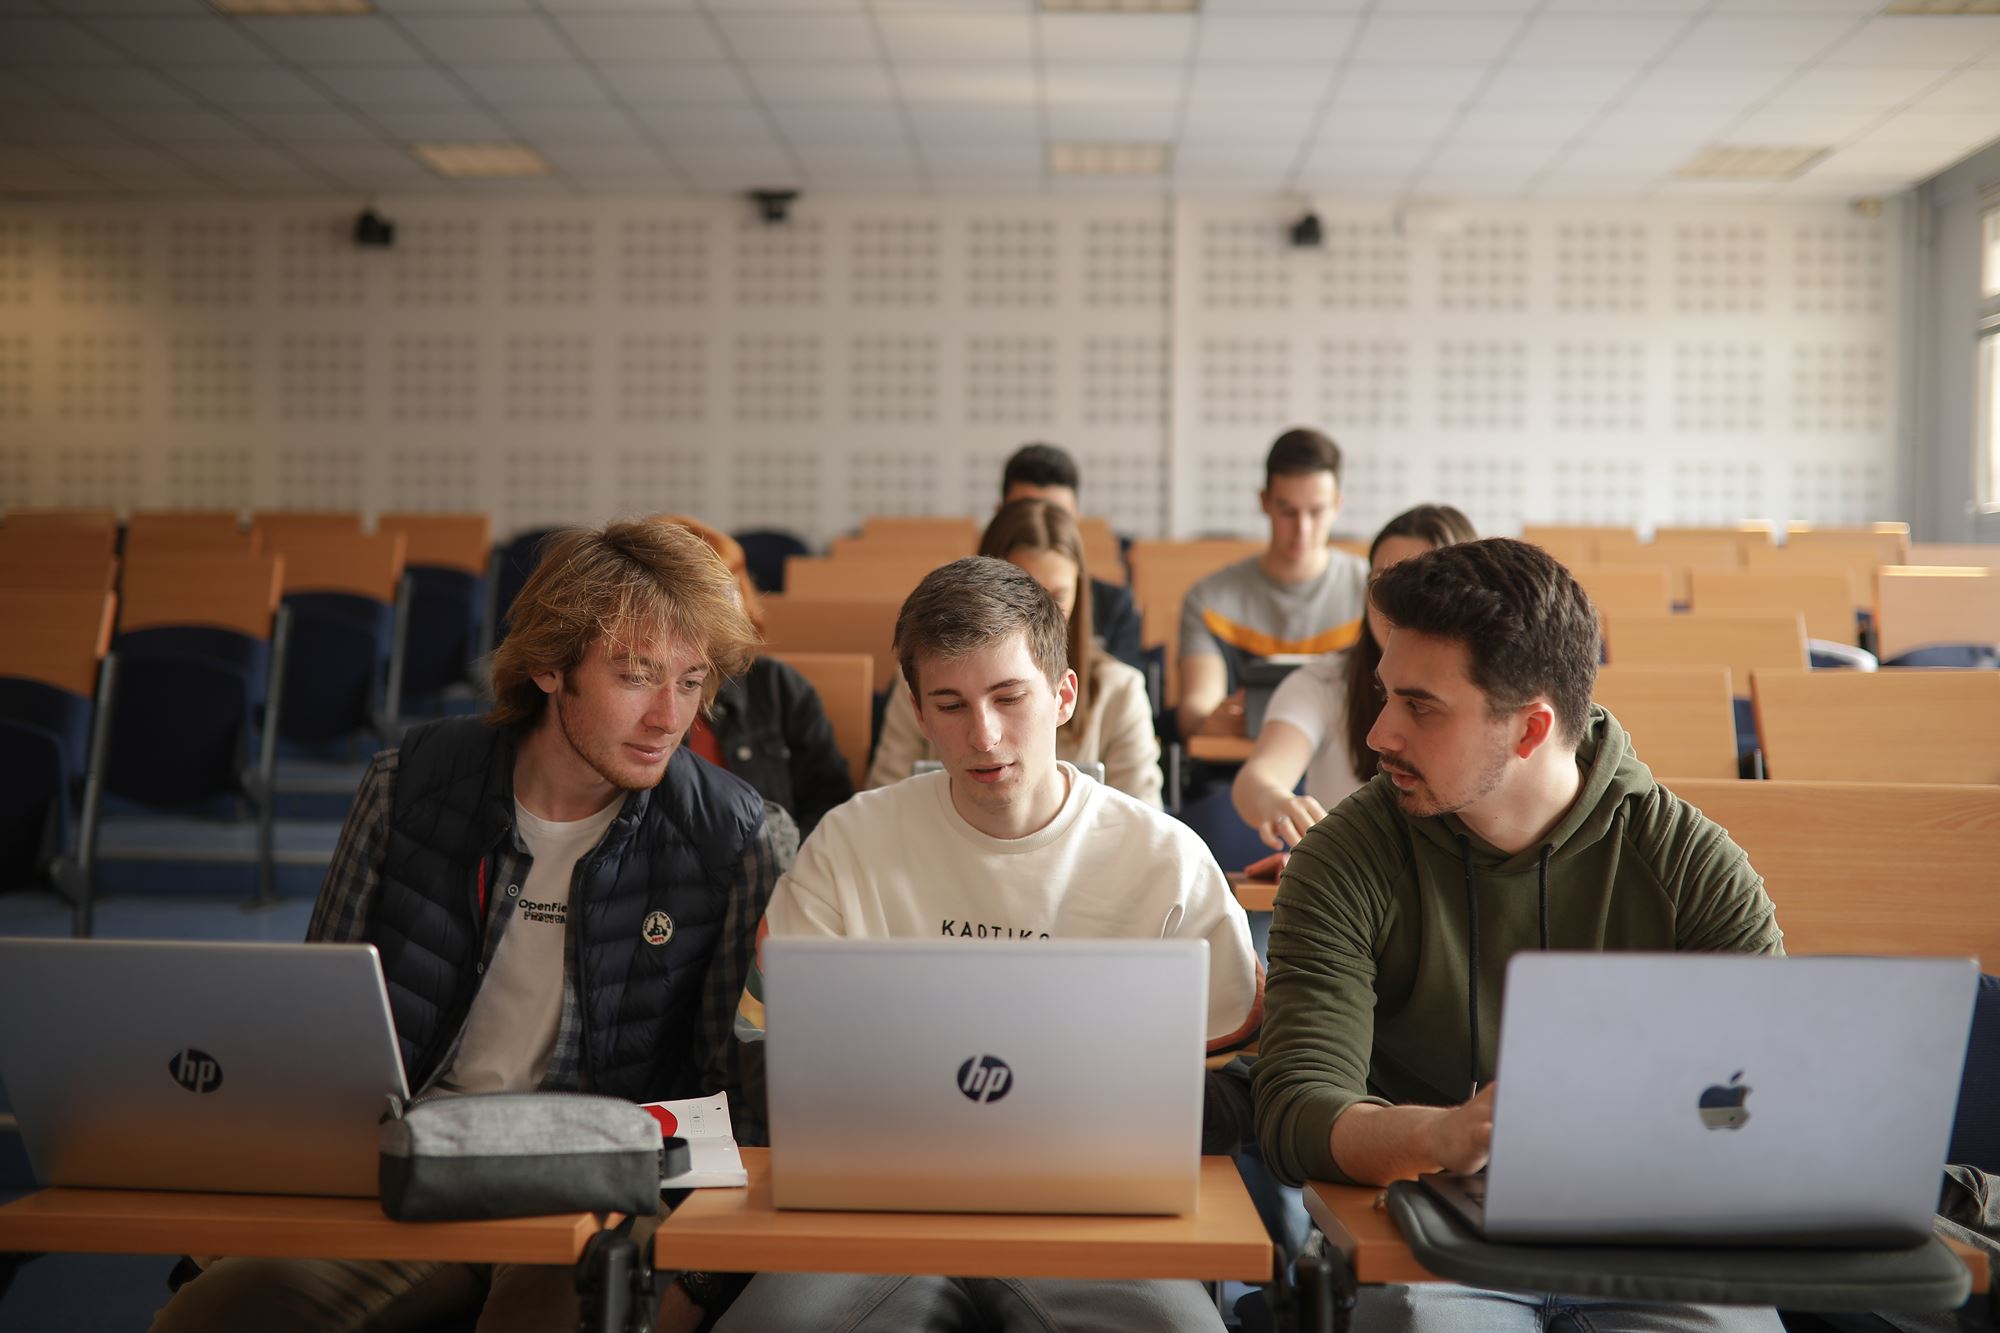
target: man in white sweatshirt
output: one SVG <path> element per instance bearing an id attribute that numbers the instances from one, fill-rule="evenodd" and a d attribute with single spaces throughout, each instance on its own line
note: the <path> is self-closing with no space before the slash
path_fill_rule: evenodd
<path id="1" fill-rule="evenodd" d="M 1213 1067 L 1253 1040 L 1261 1020 L 1262 977 L 1244 915 L 1208 849 L 1186 826 L 1055 759 L 1056 730 L 1074 708 L 1075 676 L 1066 660 L 1066 626 L 1058 605 L 1028 574 L 1007 562 L 975 556 L 927 575 L 899 614 L 894 645 L 924 730 L 945 768 L 858 796 L 827 814 L 773 893 L 763 933 L 843 938 L 958 938 L 974 949 L 983 941 L 1029 938 L 1204 938 L 1210 945 L 1208 1044 Z M 928 1329 L 1219 1329 L 1215 1305 L 1196 1282 L 1029 1281 L 768 1273 L 753 1281 L 721 1325 L 722 1330 Z M 761 974 L 754 971 L 736 1017 L 740 1037 L 762 1036 Z M 1231 1098 L 1211 1074 L 1209 1147 L 1224 1151 Z"/>

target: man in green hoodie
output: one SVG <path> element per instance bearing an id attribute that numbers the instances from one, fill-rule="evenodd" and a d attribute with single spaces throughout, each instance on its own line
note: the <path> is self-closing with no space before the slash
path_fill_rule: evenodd
<path id="1" fill-rule="evenodd" d="M 1369 738 L 1383 771 L 1319 822 L 1296 847 L 1283 874 L 1270 933 L 1266 1015 L 1255 1087 L 1259 1141 L 1277 1177 L 1377 1184 L 1439 1170 L 1468 1173 L 1484 1167 L 1492 1134 L 1492 1078 L 1505 961 L 1520 949 L 1782 952 L 1782 938 L 1760 877 L 1725 831 L 1655 782 L 1616 720 L 1590 701 L 1601 650 L 1595 609 L 1567 571 L 1543 550 L 1517 541 L 1495 539 L 1446 547 L 1397 565 L 1376 579 L 1370 596 L 1391 627 L 1378 671 L 1386 702 Z M 1414 1288 L 1381 1297 L 1449 1323 L 1484 1326 L 1507 1319 L 1507 1305 L 1549 1321 L 1565 1312 L 1541 1300 L 1449 1289 Z M 1778 1327 L 1771 1312 L 1590 1307 L 1586 1327 Z"/>

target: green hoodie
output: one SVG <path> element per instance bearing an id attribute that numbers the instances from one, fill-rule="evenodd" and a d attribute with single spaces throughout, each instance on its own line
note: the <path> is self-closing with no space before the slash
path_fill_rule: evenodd
<path id="1" fill-rule="evenodd" d="M 1468 936 L 1477 935 L 1477 1079 L 1492 1078 L 1506 960 L 1517 951 L 1541 947 L 1540 873 L 1546 853 L 1548 947 L 1556 949 L 1782 953 L 1782 938 L 1761 878 L 1721 827 L 1656 783 L 1614 718 L 1595 706 L 1576 756 L 1583 773 L 1579 798 L 1538 847 L 1507 855 L 1471 832 L 1455 815 L 1412 817 L 1399 811 L 1394 785 L 1378 775 L 1326 816 L 1300 841 L 1283 873 L 1270 933 L 1265 1016 L 1254 1082 L 1259 1138 L 1267 1164 L 1282 1181 L 1347 1180 L 1332 1158 L 1329 1139 L 1334 1119 L 1356 1102 L 1453 1106 L 1470 1096 L 1475 1054 L 1469 1047 Z M 1468 915 L 1468 869 L 1476 885 L 1477 918 Z"/>

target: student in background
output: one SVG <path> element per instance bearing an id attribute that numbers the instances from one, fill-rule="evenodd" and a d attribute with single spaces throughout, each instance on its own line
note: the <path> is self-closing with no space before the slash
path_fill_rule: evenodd
<path id="1" fill-rule="evenodd" d="M 768 800 L 788 811 L 798 826 L 801 838 L 808 836 L 825 812 L 854 795 L 850 764 L 839 749 L 819 696 L 807 678 L 779 659 L 759 653 L 745 671 L 722 682 L 708 715 L 696 717 L 685 741 L 689 749 L 750 783 Z M 666 514 L 665 520 L 681 525 L 709 545 L 734 575 L 746 614 L 760 633 L 763 628 L 761 597 L 749 577 L 743 549 L 732 537 L 694 519 Z"/>
<path id="2" fill-rule="evenodd" d="M 1615 719 L 1591 700 L 1601 650 L 1596 611 L 1574 579 L 1547 553 L 1519 541 L 1492 539 L 1446 546 L 1391 567 L 1374 581 L 1371 597 L 1388 627 L 1378 671 L 1387 697 L 1368 740 L 1383 770 L 1303 835 L 1281 876 L 1269 941 L 1269 1006 L 1254 1078 L 1259 1136 L 1266 1164 L 1283 1181 L 1312 1179 L 1374 1185 L 1438 1170 L 1467 1173 L 1483 1168 L 1491 1145 L 1494 1069 L 1505 960 L 1524 949 L 1781 953 L 1783 940 L 1761 879 L 1725 831 L 1655 781 Z M 1779 1330 L 1773 1311 L 1652 1306 L 1422 1285 L 1364 1290 L 1354 1326 L 1381 1329 Z"/>
<path id="3" fill-rule="evenodd" d="M 798 846 L 792 820 L 739 779 L 680 751 L 688 728 L 724 678 L 747 664 L 756 638 L 728 571 L 709 548 L 672 523 L 648 520 L 556 532 L 512 608 L 510 630 L 493 658 L 494 707 L 485 719 L 458 718 L 422 725 L 373 761 L 360 785 L 308 926 L 308 940 L 376 945 L 407 1078 L 417 1097 L 486 1092 L 588 1092 L 643 1102 L 728 1092 L 738 1136 L 761 1138 L 763 1107 L 745 1099 L 751 1071 L 730 1029 L 765 903 Z M 576 1328 L 580 1310 L 569 1266 L 222 1258 L 183 1285 L 153 1325 L 157 1333 L 227 1329 L 368 1330 L 416 1328 L 476 1316 L 482 1333 Z M 693 1282 L 665 1284 L 657 1326 L 669 1333 L 695 1329 L 702 1317 Z"/>
<path id="4" fill-rule="evenodd" d="M 1024 569 L 1056 600 L 1068 623 L 1068 657 L 1078 678 L 1075 711 L 1057 731 L 1057 758 L 1081 766 L 1102 762 L 1106 784 L 1159 808 L 1163 784 L 1159 747 L 1143 676 L 1097 645 L 1092 634 L 1091 600 L 1078 594 L 1088 574 L 1081 540 L 1073 516 L 1050 502 L 1020 498 L 1003 505 L 982 536 L 979 554 L 1005 560 Z M 908 778 L 917 762 L 939 757 L 923 731 L 906 682 L 899 676 L 891 691 L 867 784 L 872 789 Z"/>
<path id="5" fill-rule="evenodd" d="M 1261 976 L 1245 916 L 1204 844 L 1186 826 L 1134 798 L 1106 787 L 1057 758 L 1057 732 L 1074 707 L 1078 675 L 1068 667 L 1069 626 L 1054 600 L 1024 570 L 998 559 L 971 556 L 929 573 L 900 610 L 894 644 L 923 731 L 945 768 L 863 794 L 828 815 L 774 893 L 763 930 L 772 935 L 864 939 L 956 937 L 969 949 L 1005 948 L 1015 938 L 1197 938 L 1209 943 L 1209 1065 L 1204 1149 L 1227 1153 L 1240 1145 L 1243 1084 L 1221 1066 L 1255 1039 L 1261 1003 Z M 1076 1330 L 1218 1330 L 1216 1304 L 1196 1282 L 982 1280 L 831 1274 L 765 1274 L 755 1278 L 720 1327 L 758 1333 L 972 1328 L 1041 1333 Z M 765 1029 L 761 976 L 754 968 L 736 1017 L 738 1034 L 755 1041 Z M 912 1014 L 923 1013 L 926 996 L 910 995 Z"/>
<path id="6" fill-rule="evenodd" d="M 1331 439 L 1316 430 L 1295 427 L 1277 438 L 1267 456 L 1265 485 L 1258 498 L 1271 526 L 1266 551 L 1213 573 L 1190 588 L 1182 605 L 1179 650 L 1180 699 L 1175 714 L 1183 739 L 1198 734 L 1218 710 L 1229 709 L 1241 734 L 1241 671 L 1245 663 L 1281 653 L 1315 655 L 1347 649 L 1359 638 L 1368 569 L 1364 561 L 1327 545 L 1340 507 L 1341 452 Z"/>
<path id="7" fill-rule="evenodd" d="M 1008 460 L 1003 471 L 1002 504 L 1025 498 L 1046 500 L 1075 518 L 1079 517 L 1079 470 L 1070 453 L 1053 444 L 1033 443 L 1022 446 Z M 1147 665 L 1141 642 L 1141 618 L 1128 588 L 1095 577 L 1091 581 L 1091 622 L 1096 635 L 1110 655 L 1144 673 Z"/>
<path id="8" fill-rule="evenodd" d="M 1376 676 L 1387 631 L 1378 611 L 1370 605 L 1356 646 L 1344 653 L 1323 655 L 1297 668 L 1274 691 L 1251 754 L 1234 779 L 1231 798 L 1240 817 L 1257 831 L 1265 845 L 1281 852 L 1298 842 L 1306 830 L 1375 773 L 1375 755 L 1366 742 L 1382 704 Z M 1396 516 L 1378 533 L 1370 547 L 1370 577 L 1408 558 L 1454 543 L 1478 538 L 1467 516 L 1451 506 L 1421 505 Z M 1294 791 L 1303 776 L 1305 792 Z"/>

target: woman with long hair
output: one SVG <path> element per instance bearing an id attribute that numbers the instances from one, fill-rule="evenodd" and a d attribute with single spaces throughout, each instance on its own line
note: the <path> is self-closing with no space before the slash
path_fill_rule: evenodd
<path id="1" fill-rule="evenodd" d="M 1064 510 L 1043 500 L 1023 498 L 1003 505 L 984 531 L 978 554 L 1012 562 L 1034 577 L 1060 605 L 1068 619 L 1068 657 L 1078 679 L 1075 711 L 1057 732 L 1057 757 L 1081 767 L 1103 763 L 1105 783 L 1159 808 L 1161 802 L 1160 751 L 1142 674 L 1100 648 L 1092 634 L 1089 574 L 1076 521 Z M 920 730 L 907 684 L 898 678 L 891 691 L 866 786 L 882 787 L 910 776 L 917 762 L 936 757 Z"/>
<path id="2" fill-rule="evenodd" d="M 1376 773 L 1376 757 L 1365 741 L 1382 707 L 1376 676 L 1387 631 L 1371 601 L 1358 643 L 1347 651 L 1316 658 L 1291 673 L 1273 694 L 1251 755 L 1238 772 L 1232 787 L 1232 802 L 1239 816 L 1274 850 L 1286 850 L 1335 805 Z M 1370 578 L 1402 561 L 1449 544 L 1478 538 L 1468 517 L 1452 506 L 1420 505 L 1393 518 L 1376 536 L 1370 548 Z M 1305 791 L 1296 792 L 1303 776 Z"/>

